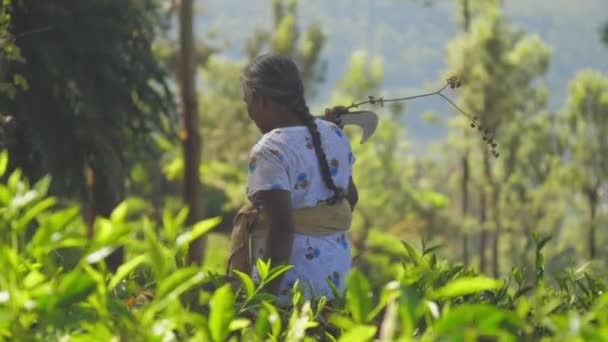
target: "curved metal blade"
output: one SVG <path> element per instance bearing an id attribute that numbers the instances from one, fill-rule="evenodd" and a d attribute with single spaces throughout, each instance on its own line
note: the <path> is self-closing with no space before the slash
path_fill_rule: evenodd
<path id="1" fill-rule="evenodd" d="M 356 125 L 362 128 L 363 131 L 360 143 L 363 144 L 372 136 L 376 129 L 378 124 L 378 117 L 376 113 L 368 110 L 364 110 L 362 111 L 358 111 L 345 113 L 339 117 L 343 125 Z"/>

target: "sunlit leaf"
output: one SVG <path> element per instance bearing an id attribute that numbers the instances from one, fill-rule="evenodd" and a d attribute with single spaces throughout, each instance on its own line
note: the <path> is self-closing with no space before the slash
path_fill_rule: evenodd
<path id="1" fill-rule="evenodd" d="M 111 214 L 110 219 L 112 222 L 124 222 L 127 216 L 129 208 L 128 202 L 127 201 L 123 201 L 113 210 Z"/>
<path id="2" fill-rule="evenodd" d="M 64 277 L 53 296 L 51 302 L 53 306 L 61 306 L 66 307 L 78 302 L 82 301 L 88 297 L 95 289 L 96 284 L 95 281 L 90 274 L 79 269 L 76 269 Z"/>
<path id="3" fill-rule="evenodd" d="M 136 269 L 136 268 L 147 260 L 147 255 L 139 255 L 123 264 L 119 267 L 115 274 L 111 279 L 108 286 L 110 290 L 111 289 L 115 288 L 118 284 Z"/>
<path id="4" fill-rule="evenodd" d="M 371 288 L 368 281 L 359 271 L 355 269 L 348 276 L 346 281 L 347 291 L 346 301 L 347 307 L 356 323 L 365 323 L 372 308 L 372 297 Z"/>
<path id="5" fill-rule="evenodd" d="M 443 287 L 433 292 L 433 298 L 452 298 L 470 294 L 478 293 L 482 291 L 493 290 L 501 288 L 503 284 L 502 281 L 497 280 L 484 276 L 479 276 L 475 277 L 462 277 L 454 280 Z"/>
<path id="6" fill-rule="evenodd" d="M 256 261 L 257 270 L 263 282 L 264 281 L 265 281 L 268 276 L 269 271 L 271 262 L 271 260 L 268 260 L 268 262 L 264 262 L 261 258 Z"/>
<path id="7" fill-rule="evenodd" d="M 376 334 L 377 328 L 374 326 L 361 325 L 357 325 L 352 329 L 343 334 L 338 340 L 340 342 L 364 342 L 371 341 L 375 334 Z"/>
<path id="8" fill-rule="evenodd" d="M 209 324 L 209 328 L 213 341 L 222 342 L 226 340 L 226 338 L 230 332 L 230 327 L 232 320 L 234 317 L 234 297 L 229 284 L 226 284 L 218 289 L 213 296 L 210 303 Z"/>
<path id="9" fill-rule="evenodd" d="M 4 176 L 5 173 L 7 169 L 8 165 L 9 158 L 7 150 L 2 150 L 0 153 L 0 177 Z"/>
<path id="10" fill-rule="evenodd" d="M 37 203 L 31 207 L 26 210 L 22 215 L 17 222 L 17 227 L 22 228 L 26 227 L 31 221 L 43 212 L 52 207 L 56 204 L 55 198 L 51 197 L 47 197 Z"/>
<path id="11" fill-rule="evenodd" d="M 201 221 L 194 225 L 191 231 L 183 233 L 177 237 L 176 242 L 177 246 L 182 246 L 187 245 L 201 236 L 205 234 L 218 225 L 221 221 L 221 217 L 215 217 L 217 218 L 208 219 Z"/>
<path id="12" fill-rule="evenodd" d="M 252 279 L 249 275 L 244 273 L 237 270 L 233 270 L 232 272 L 234 272 L 239 278 L 243 284 L 245 288 L 247 295 L 249 298 L 253 295 L 255 288 L 255 287 L 254 283 Z"/>

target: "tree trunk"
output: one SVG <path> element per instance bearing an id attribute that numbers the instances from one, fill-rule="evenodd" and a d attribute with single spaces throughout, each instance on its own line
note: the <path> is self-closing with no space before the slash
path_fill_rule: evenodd
<path id="1" fill-rule="evenodd" d="M 468 212 L 468 193 L 469 171 L 468 151 L 463 154 L 461 159 L 463 172 L 461 184 L 461 195 L 462 215 L 463 223 L 465 222 Z M 464 231 L 463 232 L 462 250 L 463 254 L 463 262 L 465 266 L 469 264 L 468 236 L 468 232 Z"/>
<path id="2" fill-rule="evenodd" d="M 184 201 L 189 208 L 187 224 L 191 225 L 201 220 L 203 216 L 200 200 L 201 196 L 201 188 L 199 170 L 201 155 L 201 140 L 199 129 L 196 87 L 195 79 L 196 75 L 193 17 L 193 0 L 182 0 L 180 10 L 180 28 L 179 35 L 180 39 L 179 84 L 181 99 L 183 128 L 180 137 L 182 141 L 185 172 L 184 177 Z M 190 244 L 187 257 L 187 264 L 202 264 L 205 244 L 205 236 L 197 239 Z"/>
<path id="3" fill-rule="evenodd" d="M 116 206 L 124 200 L 124 187 L 122 181 L 123 177 L 111 177 L 100 168 L 93 165 L 87 168 L 86 175 L 89 194 L 89 205 L 86 214 L 85 220 L 87 224 L 87 238 L 92 239 L 94 235 L 94 230 L 95 218 L 98 216 L 109 217 Z M 124 248 L 120 247 L 105 259 L 109 269 L 114 273 L 124 261 Z"/>
<path id="4" fill-rule="evenodd" d="M 468 185 L 470 176 L 469 173 L 469 161 L 468 156 L 469 152 L 468 149 L 462 154 L 461 161 L 463 173 L 461 184 L 461 203 L 462 207 L 461 210 L 463 222 L 465 222 L 468 212 Z M 469 33 L 470 29 L 471 17 L 469 2 L 468 0 L 462 0 L 463 29 L 465 33 Z M 463 231 L 462 251 L 463 255 L 463 262 L 466 267 L 469 263 L 469 252 L 468 248 L 469 238 L 468 232 Z M 468 65 L 465 65 L 465 70 L 463 72 L 468 74 Z"/>
<path id="5" fill-rule="evenodd" d="M 492 273 L 494 277 L 498 277 L 499 271 L 499 259 L 500 255 L 499 250 L 499 242 L 502 231 L 500 215 L 500 206 L 499 202 L 500 192 L 499 186 L 492 176 L 492 172 L 490 166 L 488 149 L 483 147 L 483 155 L 484 171 L 487 183 L 490 187 L 491 191 L 491 201 L 492 217 L 495 225 L 495 229 L 492 235 Z"/>
<path id="6" fill-rule="evenodd" d="M 591 188 L 587 189 L 586 193 L 589 206 L 589 222 L 588 241 L 588 245 L 589 255 L 590 259 L 594 259 L 597 257 L 595 244 L 596 230 L 595 221 L 596 217 L 596 213 L 598 201 L 599 196 L 597 188 Z"/>
<path id="7" fill-rule="evenodd" d="M 486 262 L 487 264 L 486 255 L 487 231 L 484 226 L 485 225 L 487 213 L 486 212 L 486 197 L 485 190 L 481 188 L 480 193 L 480 223 L 482 231 L 480 237 L 480 248 L 479 252 L 480 258 L 480 272 L 483 273 L 486 271 Z"/>
<path id="8" fill-rule="evenodd" d="M 500 256 L 499 249 L 499 241 L 501 237 L 502 231 L 502 226 L 500 216 L 500 204 L 498 203 L 499 199 L 499 190 L 493 185 L 492 195 L 492 199 L 493 215 L 494 219 L 495 229 L 493 237 L 492 253 L 493 259 L 493 277 L 498 278 L 500 272 L 499 261 Z"/>

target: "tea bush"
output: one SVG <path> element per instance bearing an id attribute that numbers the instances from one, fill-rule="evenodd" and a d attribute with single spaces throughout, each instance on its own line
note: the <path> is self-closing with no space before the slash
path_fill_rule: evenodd
<path id="1" fill-rule="evenodd" d="M 346 280 L 346 293 L 338 293 L 331 303 L 324 298 L 306 301 L 294 285 L 293 306 L 277 307 L 274 297 L 264 292 L 264 285 L 288 269 L 257 261 L 262 280 L 256 284 L 247 274 L 239 274 L 240 289 L 233 291 L 234 281 L 220 274 L 184 265 L 184 254 L 189 242 L 208 232 L 220 222 L 217 218 L 208 219 L 189 227 L 184 226 L 187 210 L 165 211 L 161 223 L 155 223 L 144 214 L 145 203 L 132 198 L 118 206 L 109 219 L 99 218 L 95 224 L 96 237 L 89 241 L 85 237 L 79 206 L 47 195 L 50 179 L 45 178 L 32 185 L 17 170 L 5 176 L 7 157 L 5 152 L 0 157 L 0 175 L 6 180 L 0 184 L 0 334 L 2 340 L 83 341 L 283 341 L 394 341 L 464 341 L 481 340 L 528 341 L 545 340 L 572 341 L 608 340 L 608 298 L 605 281 L 587 273 L 585 268 L 564 271 L 563 275 L 550 280 L 544 273 L 542 251 L 549 237 L 535 237 L 537 258 L 535 278 L 528 282 L 517 267 L 506 280 L 496 280 L 438 258 L 432 248 L 417 249 L 404 242 L 401 254 L 391 256 L 394 278 L 378 288 L 372 285 L 363 272 L 355 269 Z M 124 246 L 128 260 L 113 274 L 106 269 L 103 259 L 119 246 Z"/>

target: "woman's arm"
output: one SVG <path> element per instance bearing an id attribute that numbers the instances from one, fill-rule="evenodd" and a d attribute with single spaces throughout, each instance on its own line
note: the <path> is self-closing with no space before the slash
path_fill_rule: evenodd
<path id="1" fill-rule="evenodd" d="M 294 227 L 292 217 L 292 211 L 291 196 L 288 191 L 278 190 L 268 190 L 266 191 L 261 191 L 256 194 L 256 199 L 263 207 L 264 213 L 268 219 L 269 231 L 266 241 L 266 245 L 264 253 L 264 260 L 272 260 L 272 266 L 284 265 L 290 262 L 294 233 Z M 278 294 L 280 287 L 282 275 L 271 282 L 268 287 L 268 291 L 273 294 Z"/>

